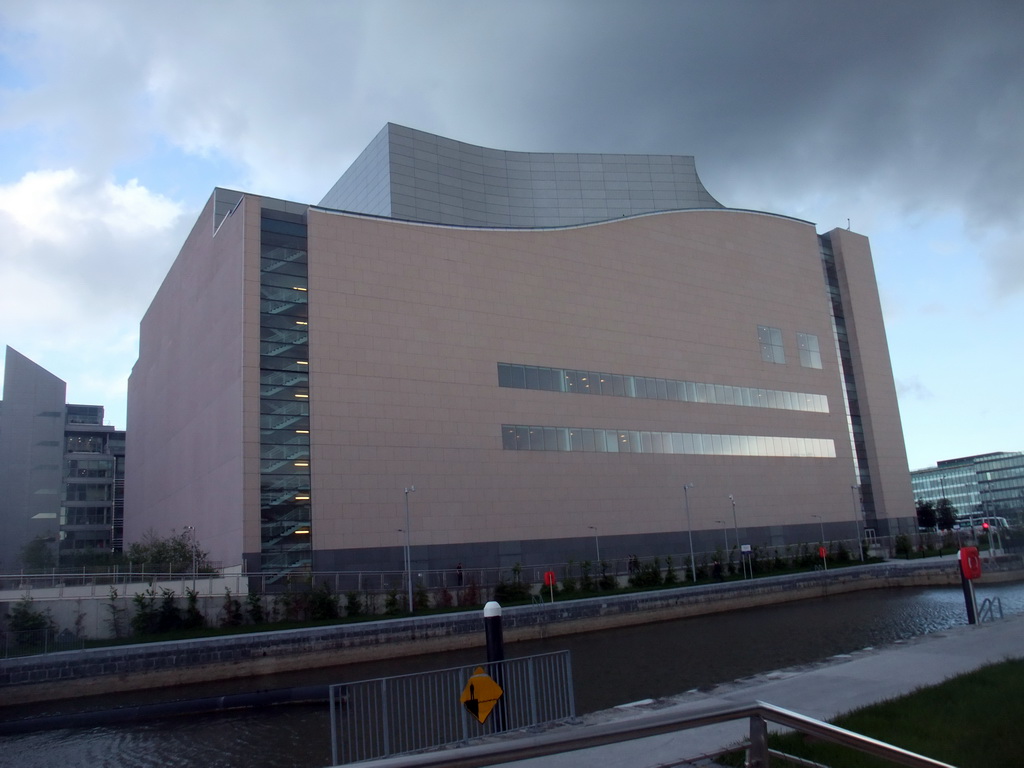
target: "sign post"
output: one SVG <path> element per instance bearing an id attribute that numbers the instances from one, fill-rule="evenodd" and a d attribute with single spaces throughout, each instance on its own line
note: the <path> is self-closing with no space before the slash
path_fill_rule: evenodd
<path id="1" fill-rule="evenodd" d="M 977 547 L 962 547 L 958 554 L 960 565 L 962 586 L 964 594 L 967 614 L 969 624 L 977 624 L 977 610 L 975 594 L 973 584 L 973 580 L 981 576 L 981 560 Z"/>
<path id="2" fill-rule="evenodd" d="M 544 584 L 549 587 L 550 601 L 554 603 L 553 593 L 553 589 L 556 583 L 556 576 L 555 572 L 550 570 L 545 572 L 544 577 Z"/>

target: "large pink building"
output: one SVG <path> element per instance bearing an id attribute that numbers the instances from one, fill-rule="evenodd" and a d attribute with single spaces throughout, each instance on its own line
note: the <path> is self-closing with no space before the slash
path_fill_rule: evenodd
<path id="1" fill-rule="evenodd" d="M 402 569 L 407 539 L 415 570 L 542 564 L 592 557 L 596 543 L 605 558 L 657 554 L 687 555 L 742 544 L 774 546 L 812 542 L 887 535 L 914 510 L 898 408 L 868 240 L 844 229 L 819 235 L 811 223 L 779 215 L 724 208 L 701 185 L 691 157 L 524 153 L 481 148 L 389 124 L 317 206 L 216 189 L 141 323 L 140 354 L 129 383 L 126 539 L 192 524 L 212 559 L 257 571 Z"/>

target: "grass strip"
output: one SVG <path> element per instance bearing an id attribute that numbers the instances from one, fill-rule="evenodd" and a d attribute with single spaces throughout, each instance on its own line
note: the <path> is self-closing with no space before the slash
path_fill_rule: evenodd
<path id="1" fill-rule="evenodd" d="M 848 713 L 835 719 L 835 725 L 962 768 L 1018 768 L 1023 764 L 1021 748 L 1021 729 L 1024 722 L 1024 660 L 1009 660 L 954 677 L 940 684 L 920 689 L 910 694 Z M 835 768 L 891 768 L 892 763 L 837 745 L 820 741 L 794 732 L 769 735 L 770 748 Z M 772 758 L 772 768 L 788 768 L 794 764 L 779 758 Z M 734 753 L 729 758 L 739 757 L 739 763 L 723 759 L 722 764 L 742 765 L 742 754 Z"/>

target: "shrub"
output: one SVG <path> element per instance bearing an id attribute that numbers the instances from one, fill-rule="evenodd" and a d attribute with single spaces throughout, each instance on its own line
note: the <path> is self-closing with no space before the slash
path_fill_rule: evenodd
<path id="1" fill-rule="evenodd" d="M 225 595 L 223 604 L 221 610 L 223 617 L 220 622 L 222 627 L 233 627 L 242 625 L 243 621 L 243 616 L 242 607 L 240 601 L 232 595 L 229 589 L 225 588 Z"/>
<path id="2" fill-rule="evenodd" d="M 136 593 L 132 599 L 136 611 L 130 622 L 133 633 L 137 635 L 144 635 L 151 634 L 157 631 L 157 612 L 155 608 L 156 595 L 155 590 L 151 587 L 141 593 Z"/>
<path id="3" fill-rule="evenodd" d="M 698 580 L 703 580 L 709 578 L 709 565 L 706 552 L 705 554 L 703 554 L 700 562 L 697 566 L 696 571 Z"/>
<path id="4" fill-rule="evenodd" d="M 894 546 L 896 554 L 905 557 L 909 559 L 912 547 L 909 537 L 905 534 L 900 533 L 895 537 Z"/>
<path id="5" fill-rule="evenodd" d="M 617 582 L 616 578 L 608 573 L 608 569 L 609 565 L 606 561 L 602 561 L 600 565 L 601 567 L 601 576 L 599 582 L 599 589 L 607 591 L 615 589 L 617 586 Z"/>
<path id="6" fill-rule="evenodd" d="M 637 588 L 647 588 L 660 586 L 663 582 L 662 577 L 660 559 L 656 556 L 651 562 L 639 564 L 635 569 L 629 580 L 630 585 Z"/>
<path id="7" fill-rule="evenodd" d="M 51 630 L 55 628 L 52 620 L 48 611 L 37 611 L 32 608 L 32 598 L 26 595 L 13 605 L 7 619 L 9 629 L 13 632 L 30 632 L 44 630 Z"/>
<path id="8" fill-rule="evenodd" d="M 417 582 L 415 587 L 413 599 L 416 610 L 421 611 L 426 610 L 430 608 L 430 602 L 429 593 L 421 582 Z"/>
<path id="9" fill-rule="evenodd" d="M 246 599 L 246 612 L 250 621 L 254 624 L 262 624 L 266 619 L 263 604 L 262 596 L 254 592 L 249 592 Z"/>
<path id="10" fill-rule="evenodd" d="M 663 579 L 663 585 L 670 586 L 678 583 L 678 577 L 675 570 L 671 556 L 666 557 L 666 570 Z"/>
<path id="11" fill-rule="evenodd" d="M 528 601 L 531 596 L 531 591 L 530 586 L 517 581 L 507 582 L 503 580 L 498 582 L 494 594 L 494 599 L 503 605 L 511 603 Z"/>
<path id="12" fill-rule="evenodd" d="M 309 594 L 304 592 L 285 592 L 274 597 L 274 607 L 275 613 L 279 614 L 284 621 L 301 621 L 308 618 L 310 598 Z"/>
<path id="13" fill-rule="evenodd" d="M 125 558 L 132 563 L 149 566 L 151 570 L 155 569 L 179 572 L 190 572 L 194 566 L 198 572 L 210 572 L 212 568 L 207 560 L 208 554 L 197 546 L 191 531 L 183 530 L 166 538 L 161 538 L 152 530 L 148 530 L 140 541 L 131 544 L 125 554 Z"/>
<path id="14" fill-rule="evenodd" d="M 106 608 L 108 612 L 108 616 L 107 621 L 112 634 L 115 638 L 119 639 L 125 636 L 126 632 L 124 625 L 124 617 L 125 609 L 118 606 L 117 602 L 119 594 L 116 588 L 110 587 Z"/>
<path id="15" fill-rule="evenodd" d="M 161 588 L 162 595 L 159 609 L 157 612 L 157 632 L 169 632 L 182 627 L 182 619 L 181 612 L 177 604 L 177 600 L 174 591 L 168 588 Z"/>
<path id="16" fill-rule="evenodd" d="M 566 594 L 573 594 L 578 590 L 576 579 L 572 576 L 573 567 L 575 564 L 575 560 L 569 559 L 566 564 L 565 569 L 565 575 L 562 581 L 561 591 Z"/>
<path id="17" fill-rule="evenodd" d="M 788 568 L 789 564 L 788 558 L 783 557 L 778 548 L 774 548 L 773 566 L 774 570 L 785 570 Z"/>
<path id="18" fill-rule="evenodd" d="M 812 553 L 808 543 L 801 543 L 798 550 L 797 563 L 798 567 L 805 568 L 811 568 L 819 564 L 816 553 Z"/>
<path id="19" fill-rule="evenodd" d="M 308 603 L 309 617 L 314 620 L 331 620 L 339 618 L 340 612 L 337 596 L 332 593 L 329 586 L 325 583 L 321 583 L 313 588 L 309 594 Z"/>
<path id="20" fill-rule="evenodd" d="M 847 563 L 851 561 L 851 555 L 849 550 L 843 542 L 838 542 L 835 558 L 836 562 L 841 563 Z"/>
<path id="21" fill-rule="evenodd" d="M 348 591 L 345 596 L 346 601 L 345 606 L 345 612 L 346 616 L 353 617 L 364 614 L 364 606 L 357 591 Z"/>
<path id="22" fill-rule="evenodd" d="M 48 635 L 55 632 L 56 628 L 48 611 L 37 611 L 32 608 L 32 599 L 26 595 L 12 606 L 10 613 L 7 618 L 8 627 L 14 636 L 15 645 L 29 647 L 43 645 Z"/>
<path id="23" fill-rule="evenodd" d="M 453 597 L 451 592 L 444 586 L 437 595 L 437 603 L 439 607 L 445 608 L 449 608 L 453 606 Z"/>
<path id="24" fill-rule="evenodd" d="M 198 594 L 196 590 L 186 588 L 186 596 L 187 600 L 185 612 L 181 620 L 181 627 L 185 629 L 203 628 L 206 624 L 206 618 L 199 609 L 198 604 Z M 238 623 L 241 624 L 241 610 L 239 604 L 238 615 Z M 236 599 L 235 604 L 239 603 Z"/>
<path id="25" fill-rule="evenodd" d="M 459 596 L 459 607 L 472 607 L 480 605 L 481 600 L 479 587 L 475 580 L 471 579 L 463 590 Z"/>

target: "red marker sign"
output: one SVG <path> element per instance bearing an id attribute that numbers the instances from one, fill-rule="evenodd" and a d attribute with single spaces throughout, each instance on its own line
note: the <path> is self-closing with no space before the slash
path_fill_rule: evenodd
<path id="1" fill-rule="evenodd" d="M 981 563 L 979 551 L 976 547 L 962 547 L 959 554 L 960 558 L 960 565 L 964 578 L 971 580 L 981 577 Z"/>
<path id="2" fill-rule="evenodd" d="M 549 587 L 550 602 L 554 603 L 553 591 L 555 584 L 556 586 L 557 578 L 555 572 L 550 570 L 545 572 L 544 577 L 544 584 Z"/>

